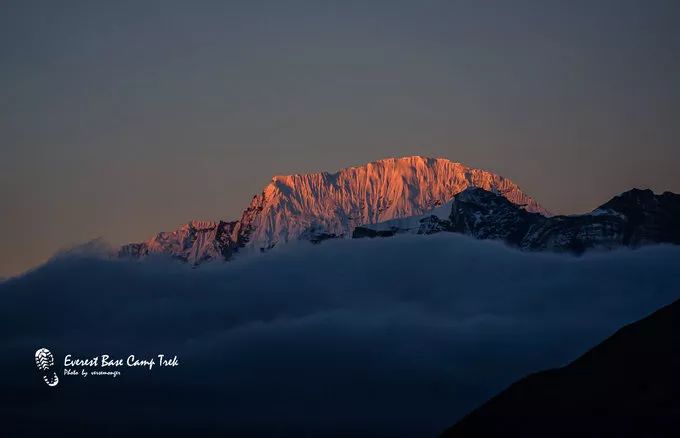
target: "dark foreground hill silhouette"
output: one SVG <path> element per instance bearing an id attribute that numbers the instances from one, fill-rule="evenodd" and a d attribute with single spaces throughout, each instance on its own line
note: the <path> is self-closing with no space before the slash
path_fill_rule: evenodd
<path id="1" fill-rule="evenodd" d="M 446 438 L 463 437 L 544 437 L 548 436 L 629 437 L 680 437 L 680 299 L 639 321 L 624 327 L 609 338 L 567 366 L 533 374 L 515 383 L 471 413 L 441 435 Z"/>

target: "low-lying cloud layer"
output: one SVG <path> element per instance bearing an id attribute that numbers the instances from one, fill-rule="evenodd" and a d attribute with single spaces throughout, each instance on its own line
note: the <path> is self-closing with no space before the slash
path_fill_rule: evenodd
<path id="1" fill-rule="evenodd" d="M 1 408 L 15 428 L 45 429 L 83 433 L 107 424 L 110 430 L 144 430 L 181 435 L 189 432 L 274 436 L 299 435 L 425 436 L 437 433 L 510 383 L 529 372 L 566 363 L 619 328 L 680 297 L 680 248 L 662 246 L 579 257 L 518 252 L 493 242 L 483 242 L 452 234 L 355 241 L 329 241 L 319 246 L 295 245 L 255 257 L 196 269 L 165 261 L 136 262 L 107 260 L 83 255 L 63 256 L 32 272 L 0 284 L 0 340 L 4 349 L 0 377 Z M 54 351 L 59 372 L 66 354 L 82 357 L 104 354 L 149 357 L 160 353 L 177 354 L 181 365 L 172 369 L 125 369 L 119 378 L 63 376 L 55 389 L 45 386 L 33 365 L 33 353 L 42 346 Z"/>

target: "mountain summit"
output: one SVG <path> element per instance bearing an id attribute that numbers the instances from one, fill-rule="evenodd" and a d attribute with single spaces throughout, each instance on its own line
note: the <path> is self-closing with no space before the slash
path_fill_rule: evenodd
<path id="1" fill-rule="evenodd" d="M 251 250 L 264 251 L 293 240 L 307 240 L 315 242 L 334 237 L 350 237 L 357 226 L 422 214 L 450 201 L 455 195 L 470 187 L 477 187 L 498 194 L 525 211 L 547 215 L 549 213 L 510 180 L 489 171 L 472 168 L 444 158 L 408 157 L 383 159 L 360 166 L 346 168 L 334 173 L 322 172 L 299 175 L 275 176 L 259 195 L 255 195 L 239 220 L 228 222 L 193 221 L 172 232 L 163 232 L 145 242 L 126 245 L 120 249 L 121 256 L 142 257 L 152 254 L 166 254 L 194 264 L 211 259 L 229 259 L 234 252 Z"/>

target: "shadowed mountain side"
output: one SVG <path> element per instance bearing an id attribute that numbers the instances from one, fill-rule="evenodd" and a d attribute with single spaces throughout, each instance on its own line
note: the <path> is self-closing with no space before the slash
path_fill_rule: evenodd
<path id="1" fill-rule="evenodd" d="M 517 382 L 465 417 L 457 424 L 442 434 L 444 438 L 510 436 L 533 437 L 558 436 L 636 436 L 655 437 L 680 436 L 680 306 L 679 300 L 641 320 L 625 327 L 566 367 L 536 373 Z"/>
<path id="2" fill-rule="evenodd" d="M 668 192 L 656 196 L 651 190 L 632 189 L 616 197 L 589 213 L 581 215 L 547 217 L 521 208 L 499 195 L 479 188 L 469 188 L 455 196 L 450 203 L 430 213 L 412 218 L 392 220 L 373 225 L 368 225 L 356 228 L 353 234 L 353 238 L 370 237 L 387 237 L 397 234 L 431 234 L 444 231 L 466 234 L 479 239 L 501 240 L 510 245 L 525 250 L 537 250 L 565 251 L 580 254 L 589 249 L 612 249 L 625 246 L 634 247 L 658 243 L 680 244 L 680 195 Z"/>

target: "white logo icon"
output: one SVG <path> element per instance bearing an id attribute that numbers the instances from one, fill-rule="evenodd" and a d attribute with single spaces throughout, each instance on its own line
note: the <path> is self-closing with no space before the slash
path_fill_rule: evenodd
<path id="1" fill-rule="evenodd" d="M 45 348 L 40 348 L 35 353 L 35 359 L 36 365 L 39 371 L 43 372 L 43 379 L 48 386 L 52 387 L 58 385 L 59 379 L 56 373 L 50 371 L 54 364 L 54 358 L 53 354 L 49 350 Z"/>

